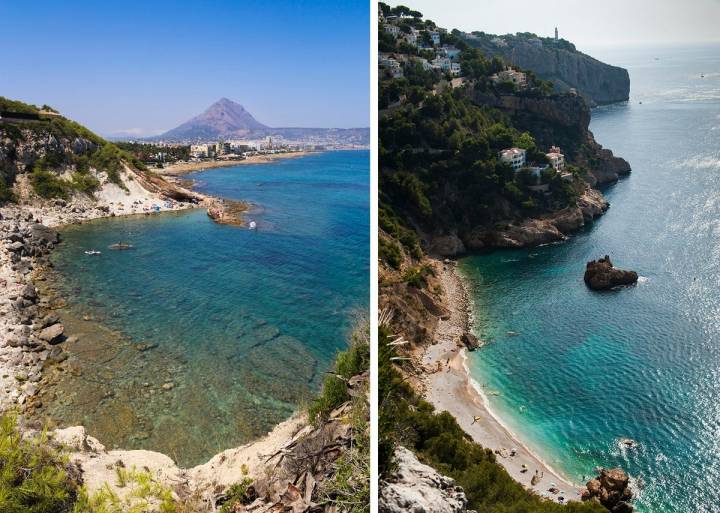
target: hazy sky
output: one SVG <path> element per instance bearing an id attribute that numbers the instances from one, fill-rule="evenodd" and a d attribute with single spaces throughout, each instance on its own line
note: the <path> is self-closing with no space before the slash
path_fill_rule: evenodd
<path id="1" fill-rule="evenodd" d="M 499 34 L 522 32 L 533 32 L 542 36 L 552 36 L 557 25 L 561 36 L 575 43 L 579 48 L 625 44 L 686 43 L 720 41 L 720 0 L 604 0 L 597 2 L 577 0 L 555 0 L 551 1 L 529 0 L 408 0 L 400 2 L 385 2 L 391 5 L 402 4 L 419 11 L 443 27 L 469 31 L 477 30 Z"/>
<path id="2" fill-rule="evenodd" d="M 260 122 L 273 126 L 334 127 L 365 127 L 369 125 L 369 9 L 367 0 L 304 0 L 146 1 L 0 1 L 0 47 L 3 53 L 0 74 L 0 95 L 36 104 L 46 103 L 104 136 L 122 132 L 146 135 L 170 129 L 198 113 L 223 96 L 243 104 Z"/>

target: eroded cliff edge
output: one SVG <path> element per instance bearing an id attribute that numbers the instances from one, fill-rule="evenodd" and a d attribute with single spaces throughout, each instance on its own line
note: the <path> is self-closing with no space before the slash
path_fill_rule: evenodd
<path id="1" fill-rule="evenodd" d="M 552 81 L 558 91 L 563 92 L 575 89 L 580 93 L 590 106 L 602 105 L 629 100 L 630 80 L 628 71 L 621 67 L 607 64 L 577 50 L 572 43 L 562 39 L 539 38 L 524 34 L 519 34 L 514 36 L 470 37 L 463 38 L 469 45 L 479 48 L 488 55 L 500 57 L 506 62 L 515 66 L 533 71 L 540 78 Z"/>

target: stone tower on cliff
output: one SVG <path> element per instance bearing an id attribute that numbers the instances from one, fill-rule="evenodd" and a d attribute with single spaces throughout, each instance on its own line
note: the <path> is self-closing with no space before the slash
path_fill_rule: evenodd
<path id="1" fill-rule="evenodd" d="M 555 27 L 555 41 L 558 41 L 558 29 L 559 28 Z"/>

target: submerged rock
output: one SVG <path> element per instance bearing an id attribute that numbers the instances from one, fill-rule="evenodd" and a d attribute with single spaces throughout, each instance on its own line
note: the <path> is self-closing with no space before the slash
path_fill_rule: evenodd
<path id="1" fill-rule="evenodd" d="M 620 285 L 628 285 L 636 283 L 638 279 L 638 274 L 634 271 L 627 271 L 614 267 L 608 255 L 596 261 L 591 261 L 587 263 L 584 278 L 586 285 L 593 290 L 607 290 Z"/>
<path id="2" fill-rule="evenodd" d="M 609 470 L 603 469 L 598 476 L 587 482 L 586 489 L 582 492 L 581 497 L 582 501 L 588 501 L 592 500 L 597 501 L 613 513 L 631 513 L 634 509 L 630 502 L 633 497 L 629 484 L 629 477 L 623 470 L 619 468 Z"/>

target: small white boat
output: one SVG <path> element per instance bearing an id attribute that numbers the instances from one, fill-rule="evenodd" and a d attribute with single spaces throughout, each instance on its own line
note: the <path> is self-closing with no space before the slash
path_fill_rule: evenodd
<path id="1" fill-rule="evenodd" d="M 90 250 L 83 252 L 87 255 L 97 255 L 101 254 L 101 251 L 95 250 Z"/>
<path id="2" fill-rule="evenodd" d="M 257 226 L 255 221 L 250 221 L 248 227 L 249 225 L 249 229 L 256 229 L 256 225 Z"/>

